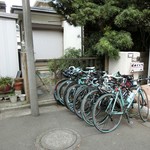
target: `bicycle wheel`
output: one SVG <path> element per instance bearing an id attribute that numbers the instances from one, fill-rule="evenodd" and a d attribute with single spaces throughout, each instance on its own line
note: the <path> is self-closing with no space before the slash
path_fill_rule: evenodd
<path id="1" fill-rule="evenodd" d="M 77 82 L 75 81 L 73 81 L 69 83 L 66 87 L 64 91 L 63 97 L 64 101 L 64 105 L 67 107 L 66 101 L 68 94 L 67 93 L 70 87 L 71 87 L 77 84 Z"/>
<path id="2" fill-rule="evenodd" d="M 93 89 L 93 90 L 87 93 L 83 99 L 81 105 L 81 113 L 82 117 L 86 123 L 92 126 L 94 125 L 93 122 L 92 116 L 92 112 L 94 105 L 99 97 L 101 96 L 101 92 L 97 89 Z"/>
<path id="3" fill-rule="evenodd" d="M 144 89 L 141 89 L 138 95 L 138 109 L 139 115 L 142 121 L 144 121 L 144 122 L 148 120 L 149 110 L 149 103 L 147 95 Z"/>
<path id="4" fill-rule="evenodd" d="M 123 111 L 121 103 L 119 98 L 116 99 L 116 102 L 114 94 L 110 94 L 112 93 L 108 94 L 105 94 L 100 97 L 97 101 L 94 106 L 93 111 L 92 113 L 94 126 L 95 126 L 97 130 L 103 133 L 107 133 L 112 131 L 116 129 L 120 123 L 120 122 L 122 118 Z"/>
<path id="5" fill-rule="evenodd" d="M 71 80 L 67 80 L 63 82 L 58 86 L 57 94 L 59 102 L 63 105 L 64 105 L 64 99 L 63 98 L 65 89 L 67 85 L 71 82 L 73 82 Z"/>
<path id="6" fill-rule="evenodd" d="M 59 85 L 63 82 L 69 79 L 63 79 L 61 80 L 60 80 L 56 83 L 53 94 L 55 100 L 60 104 L 59 99 L 57 93 Z"/>
<path id="7" fill-rule="evenodd" d="M 73 103 L 76 91 L 80 86 L 79 84 L 74 84 L 76 85 L 71 85 L 73 86 L 69 87 L 65 96 L 65 99 L 64 99 L 66 107 L 72 112 L 74 112 L 73 105 Z"/>
<path id="8" fill-rule="evenodd" d="M 79 89 L 78 87 L 78 90 L 75 95 L 73 103 L 73 108 L 75 113 L 78 117 L 82 119 L 81 111 L 80 107 L 81 109 L 81 103 L 84 97 L 88 92 L 88 86 L 84 85 L 82 85 L 82 87 L 81 85 Z"/>

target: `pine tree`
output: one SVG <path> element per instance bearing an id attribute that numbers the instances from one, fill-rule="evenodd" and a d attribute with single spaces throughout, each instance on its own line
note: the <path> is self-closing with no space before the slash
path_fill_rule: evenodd
<path id="1" fill-rule="evenodd" d="M 76 26 L 79 25 L 84 26 L 85 36 L 85 50 L 90 51 L 91 55 L 94 54 L 106 54 L 112 58 L 118 58 L 119 51 L 125 51 L 129 50 L 136 51 L 148 51 L 150 44 L 150 0 L 57 0 L 53 0 L 49 4 L 56 9 L 56 11 L 64 17 L 67 21 L 67 22 Z"/>

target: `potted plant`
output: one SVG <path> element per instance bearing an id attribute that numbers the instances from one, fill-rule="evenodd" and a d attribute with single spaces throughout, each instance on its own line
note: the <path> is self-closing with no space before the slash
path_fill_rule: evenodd
<path id="1" fill-rule="evenodd" d="M 25 101 L 26 94 L 25 96 L 25 94 L 21 94 L 19 95 L 18 96 L 20 101 Z"/>
<path id="2" fill-rule="evenodd" d="M 13 86 L 15 90 L 22 90 L 23 88 L 23 78 L 16 78 L 15 77 Z"/>
<path id="3" fill-rule="evenodd" d="M 12 103 L 16 103 L 17 101 L 17 95 L 13 92 L 9 94 L 9 98 Z"/>
<path id="4" fill-rule="evenodd" d="M 11 92 L 12 88 L 12 84 L 13 80 L 11 77 L 0 77 L 0 94 L 5 94 Z"/>

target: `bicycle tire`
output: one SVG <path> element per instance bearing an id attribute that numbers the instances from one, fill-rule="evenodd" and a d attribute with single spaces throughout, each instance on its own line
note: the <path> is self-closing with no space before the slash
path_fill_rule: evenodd
<path id="1" fill-rule="evenodd" d="M 75 95 L 73 103 L 73 108 L 76 115 L 81 119 L 82 119 L 81 110 L 81 103 L 84 97 L 88 92 L 88 86 L 84 85 L 81 85 L 78 89 Z"/>
<path id="2" fill-rule="evenodd" d="M 93 116 L 93 121 L 94 125 L 98 131 L 102 132 L 103 133 L 107 133 L 111 132 L 116 129 L 119 125 L 121 121 L 122 117 L 123 109 L 120 101 L 118 97 L 115 104 L 114 103 L 115 97 L 114 94 L 110 93 L 111 94 L 105 94 L 100 97 L 96 102 L 94 106 L 92 114 Z M 119 114 L 111 113 L 113 105 L 114 104 L 114 109 L 116 111 L 113 111 Z"/>
<path id="3" fill-rule="evenodd" d="M 63 82 L 58 86 L 57 94 L 59 102 L 63 105 L 64 105 L 64 101 L 63 97 L 66 86 L 71 82 L 73 82 L 71 80 L 67 80 Z"/>
<path id="4" fill-rule="evenodd" d="M 56 101 L 57 102 L 60 104 L 61 104 L 59 101 L 59 99 L 57 93 L 58 88 L 61 83 L 69 79 L 64 78 L 66 79 L 62 79 L 57 82 L 54 89 L 53 94 L 54 98 Z"/>
<path id="5" fill-rule="evenodd" d="M 67 108 L 66 102 L 68 89 L 72 86 L 77 84 L 77 82 L 75 81 L 73 81 L 69 83 L 66 87 L 64 91 L 63 97 L 64 101 L 64 104 Z"/>
<path id="6" fill-rule="evenodd" d="M 139 115 L 142 121 L 145 122 L 148 120 L 149 112 L 149 102 L 148 97 L 144 89 L 141 89 L 138 95 L 138 109 Z"/>
<path id="7" fill-rule="evenodd" d="M 83 99 L 81 105 L 81 113 L 82 117 L 84 120 L 88 125 L 94 126 L 92 116 L 92 112 L 94 105 L 99 97 L 101 96 L 101 94 L 100 89 L 99 91 L 96 87 L 96 89 L 94 89 L 86 94 Z"/>
<path id="8" fill-rule="evenodd" d="M 76 90 L 81 86 L 79 84 L 75 84 L 75 85 L 70 86 L 68 89 L 64 100 L 65 102 L 66 107 L 72 112 L 74 113 L 73 103 L 75 94 L 76 94 Z"/>

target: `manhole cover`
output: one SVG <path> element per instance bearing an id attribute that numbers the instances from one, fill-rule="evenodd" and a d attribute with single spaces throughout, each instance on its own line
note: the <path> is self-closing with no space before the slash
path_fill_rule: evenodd
<path id="1" fill-rule="evenodd" d="M 81 140 L 80 135 L 76 132 L 72 130 L 68 129 L 53 129 L 55 130 L 50 130 L 42 134 L 38 137 L 37 136 L 36 143 L 37 144 L 35 144 L 38 150 L 72 150 L 77 148 L 78 147 Z"/>

